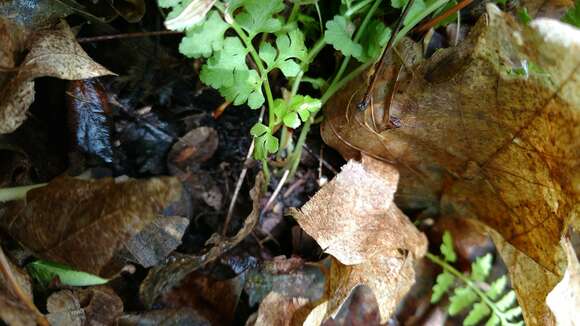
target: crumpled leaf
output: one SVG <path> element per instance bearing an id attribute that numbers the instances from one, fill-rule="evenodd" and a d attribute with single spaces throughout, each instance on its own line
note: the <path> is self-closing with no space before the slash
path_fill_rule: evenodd
<path id="1" fill-rule="evenodd" d="M 36 325 L 36 320 L 34 312 L 33 312 L 13 294 L 2 273 L 0 273 L 0 321 L 4 322 L 8 325 Z M 8 260 L 8 263 L 17 283 L 24 292 L 27 295 L 32 299 L 33 296 L 30 278 L 25 272 Z"/>
<path id="2" fill-rule="evenodd" d="M 48 319 L 51 325 L 90 325 L 94 326 L 105 325 L 112 325 L 116 318 L 122 314 L 123 310 L 123 302 L 113 290 L 107 287 L 100 286 L 90 288 L 71 291 L 66 289 L 52 294 L 47 301 Z"/>
<path id="3" fill-rule="evenodd" d="M 150 307 L 154 304 L 158 297 L 165 293 L 178 284 L 189 274 L 215 260 L 238 244 L 247 236 L 251 233 L 258 221 L 260 209 L 260 201 L 264 181 L 263 177 L 260 173 L 256 178 L 255 187 L 251 190 L 250 195 L 253 201 L 253 209 L 246 219 L 243 226 L 234 237 L 223 239 L 220 235 L 215 234 L 207 241 L 206 245 L 214 245 L 207 252 L 199 256 L 191 256 L 182 255 L 164 265 L 161 265 L 151 269 L 145 279 L 141 284 L 140 291 L 140 298 L 145 305 Z"/>
<path id="4" fill-rule="evenodd" d="M 118 183 L 109 178 L 93 181 L 82 180 L 66 177 L 61 177 L 54 180 L 44 187 L 33 189 L 27 193 L 26 202 L 13 202 L 9 210 L 0 220 L 0 226 L 26 247 L 35 253 L 38 257 L 68 265 L 79 270 L 106 277 L 114 274 L 118 271 L 108 265 L 119 248 L 134 235 L 138 233 L 155 218 L 162 208 L 179 199 L 181 186 L 175 178 L 162 177 L 145 180 L 134 180 Z"/>
<path id="5" fill-rule="evenodd" d="M 135 262 L 146 268 L 154 266 L 160 263 L 181 244 L 181 240 L 189 224 L 189 219 L 177 216 L 170 216 L 168 217 L 157 217 L 153 222 L 148 225 L 139 233 L 123 245 L 124 249 L 119 255 L 128 261 Z"/>
<path id="6" fill-rule="evenodd" d="M 314 238 L 325 252 L 335 257 L 332 261 L 327 285 L 329 290 L 328 297 L 329 302 L 326 308 L 326 317 L 335 314 L 354 288 L 361 284 L 365 284 L 373 290 L 379 304 L 382 323 L 386 322 L 397 304 L 410 288 L 414 281 L 413 261 L 423 256 L 426 251 L 427 242 L 425 236 L 417 230 L 404 214 L 397 208 L 393 201 L 398 181 L 398 172 L 394 167 L 363 155 L 362 163 L 350 160 L 338 175 L 298 211 L 294 210 L 292 214 L 304 231 Z"/>
<path id="7" fill-rule="evenodd" d="M 301 325 L 296 321 L 292 319 L 298 311 L 303 308 L 309 303 L 309 299 L 298 297 L 287 297 L 276 292 L 270 292 L 260 304 L 255 322 L 249 325 L 260 326 L 266 326 L 275 325 L 282 326 Z"/>
<path id="8" fill-rule="evenodd" d="M 13 61 L 7 68 L 14 68 L 18 67 L 17 71 L 11 79 L 0 86 L 0 133 L 11 133 L 22 124 L 26 118 L 27 109 L 34 100 L 34 78 L 49 76 L 62 79 L 75 80 L 84 79 L 113 74 L 107 69 L 92 61 L 76 41 L 75 37 L 66 22 L 61 21 L 55 28 L 39 31 L 28 41 L 31 45 L 30 50 L 22 62 Z M 13 25 L 7 24 L 0 19 L 0 25 L 4 24 L 5 28 L 13 28 Z M 23 51 L 17 46 L 12 46 L 12 51 Z M 13 38 L 22 38 L 21 34 Z M 6 61 L 0 58 L 0 62 Z"/>
<path id="9" fill-rule="evenodd" d="M 233 323 L 238 302 L 243 288 L 244 278 L 244 273 L 238 276 L 230 279 L 223 280 L 197 272 L 193 272 L 188 275 L 179 286 L 164 294 L 160 301 L 160 305 L 164 307 L 179 308 L 190 307 L 214 325 L 230 325 Z"/>
<path id="10" fill-rule="evenodd" d="M 349 101 L 354 95 L 364 93 L 366 86 L 362 80 L 355 80 L 328 105 L 332 108 L 322 126 L 323 139 L 348 158 L 362 152 L 395 165 L 402 174 L 397 201 L 402 207 L 415 209 L 442 208 L 446 214 L 479 219 L 502 236 L 493 237 L 498 247 L 510 244 L 513 254 L 500 250 L 508 267 L 528 324 L 551 317 L 544 303 L 546 294 L 561 278 L 566 264 L 560 241 L 578 208 L 578 173 L 580 145 L 580 99 L 577 95 L 580 88 L 580 31 L 556 21 L 541 18 L 527 26 L 519 25 L 513 17 L 503 14 L 494 6 L 489 5 L 489 14 L 474 27 L 469 37 L 459 47 L 440 51 L 427 61 L 411 67 L 413 73 L 399 83 L 399 90 L 392 101 L 385 101 L 384 80 L 377 85 L 372 108 L 363 113 L 355 113 L 357 100 Z M 401 127 L 393 129 L 374 127 L 381 124 L 371 117 L 383 117 L 384 102 L 391 103 L 390 111 Z M 513 73 L 530 61 L 542 72 Z"/>

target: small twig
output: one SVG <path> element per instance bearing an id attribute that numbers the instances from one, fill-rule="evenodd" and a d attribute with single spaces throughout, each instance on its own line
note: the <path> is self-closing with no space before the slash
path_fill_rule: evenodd
<path id="1" fill-rule="evenodd" d="M 329 162 L 325 160 L 317 154 L 312 151 L 307 145 L 304 145 L 303 147 L 307 153 L 313 157 L 318 160 L 329 170 L 333 173 L 336 174 L 338 174 L 338 172 Z"/>
<path id="2" fill-rule="evenodd" d="M 386 46 L 383 50 L 381 57 L 377 64 L 375 65 L 375 69 L 371 78 L 371 81 L 363 98 L 357 105 L 357 109 L 360 111 L 364 111 L 368 106 L 370 102 L 370 98 L 375 86 L 377 80 L 380 75 L 383 66 L 387 56 L 394 44 L 398 34 L 402 26 L 405 19 L 414 3 L 414 0 L 410 0 L 407 4 L 399 19 L 396 24 L 396 26 L 393 30 Z"/>
<path id="3" fill-rule="evenodd" d="M 127 33 L 107 35 L 91 37 L 85 37 L 77 38 L 77 42 L 80 43 L 98 42 L 105 41 L 121 39 L 132 38 L 145 37 L 165 35 L 176 35 L 183 34 L 183 32 L 167 30 L 161 31 L 141 32 L 131 33 Z"/>
<path id="4" fill-rule="evenodd" d="M 271 196 L 268 200 L 262 212 L 266 212 L 272 207 L 270 207 L 280 192 L 285 183 L 287 178 L 288 178 L 290 170 L 286 169 L 275 190 Z"/>
<path id="5" fill-rule="evenodd" d="M 470 4 L 473 0 L 462 0 L 462 1 L 447 10 L 443 13 L 437 17 L 433 19 L 418 27 L 415 31 L 419 33 L 427 31 L 441 22 L 453 14 L 457 12 L 465 7 Z"/>
<path id="6" fill-rule="evenodd" d="M 15 278 L 14 274 L 13 274 L 8 261 L 4 253 L 2 248 L 0 246 L 0 270 L 8 287 L 17 298 L 31 311 L 35 314 L 37 324 L 44 326 L 49 326 L 49 324 L 45 317 L 38 309 L 34 304 L 29 296 L 25 294 L 23 290 L 18 283 Z"/>
<path id="7" fill-rule="evenodd" d="M 241 171 L 229 206 L 224 225 L 222 232 L 222 236 L 225 236 L 232 216 L 236 201 L 240 191 L 248 169 L 246 163 L 251 157 L 254 150 L 255 143 L 255 139 L 253 139 L 247 153 L 242 171 Z M 265 106 L 262 106 L 258 122 L 262 123 L 265 110 Z"/>
<path id="8" fill-rule="evenodd" d="M 231 102 L 229 101 L 224 101 L 221 105 L 216 108 L 212 113 L 212 118 L 216 119 L 215 120 L 219 119 L 219 118 L 231 104 Z"/>

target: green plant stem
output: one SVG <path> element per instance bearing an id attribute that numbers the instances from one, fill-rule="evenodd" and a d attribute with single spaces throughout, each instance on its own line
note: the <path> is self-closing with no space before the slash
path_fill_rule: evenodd
<path id="1" fill-rule="evenodd" d="M 381 3 L 381 0 L 375 0 L 375 2 L 371 8 L 370 8 L 357 31 L 353 39 L 354 42 L 358 42 L 364 33 L 369 22 Z M 342 76 L 346 70 L 350 61 L 351 56 L 345 56 L 341 64 L 337 73 L 330 84 L 331 86 L 339 81 Z"/>
<path id="2" fill-rule="evenodd" d="M 426 257 L 434 263 L 438 265 L 451 274 L 459 279 L 467 285 L 486 303 L 489 308 L 493 310 L 495 314 L 501 318 L 502 325 L 509 323 L 505 317 L 502 311 L 497 307 L 493 301 L 491 301 L 483 291 L 467 277 L 452 266 L 437 256 L 427 252 Z"/>
<path id="3" fill-rule="evenodd" d="M 17 187 L 5 188 L 0 189 L 0 202 L 7 202 L 9 201 L 25 199 L 27 192 L 33 189 L 45 186 L 48 184 L 44 183 L 42 184 L 38 184 L 26 186 Z"/>
<path id="4" fill-rule="evenodd" d="M 268 72 L 265 68 L 255 48 L 252 43 L 252 40 L 233 19 L 226 19 L 226 20 L 234 30 L 237 34 L 244 44 L 256 66 L 258 70 L 259 75 L 263 82 L 263 87 L 266 94 L 268 105 L 268 125 L 271 130 L 273 130 L 274 117 L 273 110 L 272 111 L 274 101 L 269 81 L 267 74 Z M 216 2 L 215 7 L 224 15 L 228 15 L 222 3 Z"/>
<path id="5" fill-rule="evenodd" d="M 299 12 L 300 6 L 299 2 L 297 1 L 295 1 L 293 6 L 291 12 L 287 21 L 287 23 L 290 23 L 295 21 Z"/>
<path id="6" fill-rule="evenodd" d="M 396 44 L 410 31 L 421 21 L 426 17 L 430 15 L 442 6 L 446 4 L 450 0 L 438 0 L 432 4 L 423 11 L 421 11 L 418 15 L 413 17 L 413 19 L 406 24 L 404 26 L 397 35 L 394 44 Z"/>
<path id="7" fill-rule="evenodd" d="M 373 1 L 375 0 L 365 0 L 355 5 L 350 8 L 345 12 L 345 16 L 350 17 L 354 15 Z"/>
<path id="8" fill-rule="evenodd" d="M 372 61 L 370 61 L 361 65 L 352 71 L 344 78 L 340 79 L 346 68 L 350 59 L 350 56 L 344 58 L 341 67 L 328 88 L 324 93 L 321 99 L 322 106 L 340 89 L 347 83 L 372 65 Z M 289 181 L 293 178 L 298 167 L 303 148 L 307 135 L 310 130 L 312 124 L 316 119 L 317 111 L 307 121 L 302 128 L 294 151 L 291 155 Z M 373 5 L 366 14 L 361 24 L 354 37 L 354 41 L 357 42 L 363 35 L 369 22 L 381 3 L 381 0 L 375 0 Z M 308 57 L 311 61 L 325 45 L 324 38 L 321 38 L 316 44 Z"/>

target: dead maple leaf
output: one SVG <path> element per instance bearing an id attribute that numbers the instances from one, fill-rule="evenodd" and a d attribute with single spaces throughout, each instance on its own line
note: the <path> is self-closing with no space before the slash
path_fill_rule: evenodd
<path id="1" fill-rule="evenodd" d="M 147 276 L 141 284 L 140 289 L 140 298 L 145 305 L 151 307 L 159 297 L 180 283 L 187 275 L 196 270 L 219 258 L 223 254 L 237 245 L 251 233 L 258 221 L 260 213 L 260 201 L 264 180 L 261 173 L 256 178 L 255 184 L 250 193 L 253 203 L 252 211 L 246 219 L 243 226 L 236 235 L 230 238 L 223 238 L 217 233 L 213 235 L 205 244 L 213 246 L 204 254 L 199 256 L 193 255 L 178 255 L 166 264 L 157 266 L 151 269 Z"/>
<path id="2" fill-rule="evenodd" d="M 329 278 L 327 283 L 328 291 L 325 317 L 334 315 L 356 286 L 364 284 L 373 290 L 379 304 L 382 323 L 386 322 L 397 304 L 410 288 L 414 281 L 413 261 L 425 255 L 427 244 L 426 237 L 416 229 L 408 219 L 396 206 L 393 201 L 398 181 L 398 173 L 394 166 L 363 156 L 362 163 L 350 160 L 338 175 L 299 210 L 294 210 L 292 214 L 304 231 L 314 238 L 325 252 L 336 258 L 332 260 Z"/>
<path id="3" fill-rule="evenodd" d="M 40 77 L 52 77 L 70 80 L 84 79 L 114 74 L 92 60 L 76 41 L 75 37 L 66 22 L 62 21 L 53 28 L 30 33 L 19 28 L 19 33 L 11 32 L 2 36 L 9 35 L 7 50 L 0 51 L 0 64 L 9 64 L 2 68 L 15 71 L 4 72 L 0 74 L 12 74 L 11 78 L 4 77 L 4 83 L 0 85 L 0 134 L 12 132 L 22 124 L 26 118 L 28 108 L 34 100 L 34 79 Z M 21 63 L 15 57 L 23 43 L 21 39 L 27 39 L 27 43 L 31 44 L 29 51 Z M 17 27 L 0 18 L 0 32 Z"/>
<path id="4" fill-rule="evenodd" d="M 552 318 L 545 304 L 545 297 L 562 276 L 567 260 L 559 243 L 578 211 L 580 158 L 580 65 L 580 30 L 553 20 L 540 19 L 527 26 L 519 25 L 514 18 L 489 5 L 488 14 L 473 29 L 470 35 L 459 47 L 439 51 L 428 61 L 409 67 L 408 78 L 400 80 L 398 91 L 391 100 L 385 99 L 387 79 L 376 87 L 372 108 L 363 113 L 356 113 L 355 104 L 366 87 L 362 80 L 355 80 L 330 103 L 322 130 L 324 140 L 348 158 L 364 153 L 395 165 L 401 173 L 401 181 L 396 198 L 398 204 L 406 208 L 439 208 L 443 214 L 478 219 L 500 234 L 494 239 L 508 267 L 528 324 L 551 323 Z M 379 128 L 375 117 L 383 116 L 385 103 L 390 105 L 391 114 L 400 122 L 400 129 Z M 502 250 L 503 240 L 514 248 L 516 256 Z"/>
<path id="5" fill-rule="evenodd" d="M 174 178 L 155 178 L 147 180 L 133 180 L 117 183 L 111 178 L 93 181 L 62 177 L 54 180 L 44 187 L 33 189 L 27 193 L 26 201 L 14 202 L 5 214 L 0 219 L 0 227 L 41 258 L 69 265 L 76 269 L 103 276 L 111 276 L 117 272 L 108 265 L 120 247 L 155 219 L 163 208 L 180 198 L 181 184 Z"/>

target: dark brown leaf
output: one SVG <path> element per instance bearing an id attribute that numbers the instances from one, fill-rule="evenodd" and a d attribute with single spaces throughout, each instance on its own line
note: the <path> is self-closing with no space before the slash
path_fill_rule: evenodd
<path id="1" fill-rule="evenodd" d="M 10 210 L 0 221 L 1 226 L 15 238 L 41 258 L 62 263 L 77 269 L 106 277 L 114 274 L 118 271 L 106 268 L 112 257 L 122 245 L 153 221 L 162 208 L 179 199 L 181 186 L 175 178 L 157 178 L 146 180 L 133 180 L 117 183 L 112 178 L 92 181 L 63 177 L 54 180 L 45 187 L 38 188 L 28 192 L 26 203 L 15 203 Z"/>
<path id="2" fill-rule="evenodd" d="M 260 201 L 264 181 L 263 177 L 260 173 L 256 178 L 254 188 L 251 190 L 250 195 L 253 201 L 253 209 L 246 219 L 243 226 L 234 237 L 224 239 L 218 234 L 214 234 L 206 244 L 214 246 L 201 256 L 186 256 L 178 257 L 173 261 L 165 265 L 159 266 L 151 269 L 140 287 L 140 295 L 141 299 L 146 306 L 152 306 L 158 297 L 165 293 L 178 284 L 189 274 L 215 260 L 238 244 L 251 233 L 258 221 L 260 210 Z"/>
<path id="3" fill-rule="evenodd" d="M 173 289 L 164 295 L 160 300 L 160 304 L 165 307 L 176 308 L 190 307 L 214 325 L 230 325 L 233 323 L 236 309 L 243 286 L 243 275 L 227 280 L 219 280 L 213 277 L 194 272 L 187 276 L 182 282 L 180 286 Z"/>
<path id="4" fill-rule="evenodd" d="M 165 258 L 181 244 L 181 240 L 189 224 L 189 219 L 176 216 L 158 217 L 142 231 L 130 240 L 124 244 L 124 249 L 120 256 L 129 261 L 137 263 L 147 268 L 160 264 Z"/>

